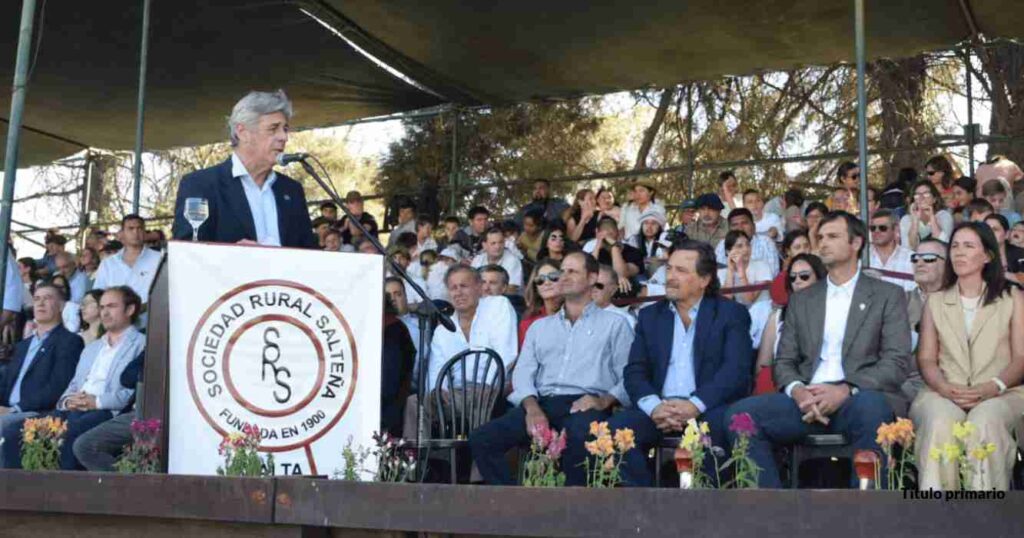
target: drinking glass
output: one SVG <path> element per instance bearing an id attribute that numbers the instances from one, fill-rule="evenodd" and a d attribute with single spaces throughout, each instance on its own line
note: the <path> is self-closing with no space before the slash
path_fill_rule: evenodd
<path id="1" fill-rule="evenodd" d="M 199 228 L 207 219 L 209 215 L 209 211 L 208 200 L 204 198 L 186 198 L 185 202 L 184 215 L 185 219 L 190 223 L 193 231 L 193 241 L 198 241 L 198 234 Z"/>

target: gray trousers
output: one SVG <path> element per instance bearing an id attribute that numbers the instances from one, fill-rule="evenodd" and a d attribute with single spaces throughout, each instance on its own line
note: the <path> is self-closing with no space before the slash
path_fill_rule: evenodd
<path id="1" fill-rule="evenodd" d="M 35 412 L 13 412 L 4 415 L 0 415 L 0 432 L 2 432 L 8 425 L 31 418 L 39 417 L 39 413 Z M 0 449 L 0 468 L 6 468 L 4 460 L 4 451 Z"/>
<path id="2" fill-rule="evenodd" d="M 125 446 L 131 443 L 131 423 L 136 417 L 132 411 L 118 415 L 81 435 L 76 439 L 72 448 L 75 456 L 84 467 L 90 471 L 113 472 L 115 462 L 122 452 Z"/>

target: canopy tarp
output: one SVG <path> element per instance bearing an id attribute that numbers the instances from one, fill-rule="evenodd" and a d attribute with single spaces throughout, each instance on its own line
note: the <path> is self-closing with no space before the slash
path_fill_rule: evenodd
<path id="1" fill-rule="evenodd" d="M 622 1 L 569 0 L 524 0 L 496 2 L 377 0 L 324 0 L 336 13 L 338 27 L 349 23 L 361 29 L 363 35 L 352 38 L 392 65 L 404 65 L 407 74 L 449 97 L 461 98 L 464 103 L 507 103 L 539 98 L 561 97 L 672 85 L 680 82 L 854 60 L 854 0 L 664 0 Z M 865 0 L 867 57 L 908 57 L 924 51 L 950 48 L 972 34 L 960 0 Z M 1019 37 L 1024 35 L 1024 0 L 962 0 L 987 37 Z"/>
<path id="2" fill-rule="evenodd" d="M 298 0 L 259 2 L 244 0 L 157 0 L 152 2 L 145 135 L 146 150 L 203 144 L 227 139 L 226 119 L 234 103 L 250 89 L 285 89 L 295 104 L 294 128 L 334 125 L 350 119 L 404 111 L 438 104 L 440 100 L 387 73 L 348 45 L 334 33 L 300 11 Z M 134 146 L 142 0 L 49 0 L 38 2 L 31 76 L 29 82 L 19 156 L 19 166 L 45 163 L 88 147 L 127 149 Z M 9 89 L 13 76 L 22 1 L 5 0 L 0 3 L 0 81 Z M 0 92 L 0 161 L 5 144 L 10 92 Z"/>

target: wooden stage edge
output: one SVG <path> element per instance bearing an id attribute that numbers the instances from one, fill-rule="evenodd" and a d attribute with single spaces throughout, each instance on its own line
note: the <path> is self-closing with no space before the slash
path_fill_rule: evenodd
<path id="1" fill-rule="evenodd" d="M 355 483 L 298 477 L 259 479 L 158 475 L 0 471 L 0 536 L 56 536 L 172 538 L 214 536 L 243 536 L 308 538 L 354 536 L 399 536 L 409 532 L 471 536 L 629 536 L 818 537 L 987 536 L 1024 536 L 1024 493 L 1009 492 L 996 499 L 955 500 L 904 498 L 903 493 L 838 490 L 809 490 L 685 491 L 673 489 L 637 489 L 591 490 L 580 488 L 547 489 L 448 485 Z"/>

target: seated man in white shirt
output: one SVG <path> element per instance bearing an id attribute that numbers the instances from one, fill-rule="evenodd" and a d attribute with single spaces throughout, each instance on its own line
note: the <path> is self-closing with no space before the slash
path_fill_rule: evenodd
<path id="1" fill-rule="evenodd" d="M 860 273 L 858 260 L 867 240 L 863 223 L 849 213 L 836 211 L 823 218 L 818 228 L 820 258 L 828 269 L 828 277 L 790 297 L 783 330 L 773 366 L 774 383 L 785 391 L 748 398 L 735 403 L 727 410 L 725 423 L 731 424 L 732 417 L 746 413 L 753 419 L 757 431 L 750 437 L 750 455 L 760 468 L 758 482 L 761 487 L 780 488 L 781 483 L 772 451 L 773 445 L 787 445 L 798 442 L 807 435 L 821 430 L 845 435 L 854 449 L 881 450 L 875 439 L 878 426 L 893 419 L 894 409 L 906 411 L 906 401 L 901 391 L 911 353 L 911 342 L 905 293 L 899 287 Z M 731 430 L 728 434 L 730 447 L 736 440 L 736 433 Z M 858 481 L 854 472 L 851 481 Z"/>
<path id="2" fill-rule="evenodd" d="M 749 209 L 740 207 L 735 209 L 729 213 L 728 222 L 730 230 L 739 230 L 745 232 L 750 239 L 751 260 L 759 260 L 766 263 L 770 271 L 771 278 L 775 277 L 779 270 L 780 257 L 775 242 L 763 236 L 755 234 L 755 224 L 754 217 Z M 717 262 L 723 266 L 727 266 L 728 260 L 723 238 L 717 245 L 715 251 Z"/>
<path id="3" fill-rule="evenodd" d="M 878 276 L 881 280 L 892 283 L 909 292 L 917 287 L 912 277 L 914 270 L 911 260 L 912 251 L 898 243 L 899 230 L 897 216 L 889 209 L 878 209 L 870 219 L 869 231 L 871 240 L 870 257 L 870 268 L 906 274 L 908 278 L 903 279 L 884 275 Z"/>
<path id="4" fill-rule="evenodd" d="M 522 261 L 506 249 L 504 232 L 498 227 L 492 227 L 486 231 L 481 252 L 474 257 L 471 264 L 473 268 L 479 269 L 484 266 L 494 264 L 502 266 L 509 275 L 507 293 L 516 293 L 522 286 Z"/>
<path id="5" fill-rule="evenodd" d="M 76 470 L 82 468 L 71 449 L 77 437 L 125 410 L 135 391 L 121 385 L 121 375 L 126 366 L 142 352 L 145 346 L 145 337 L 134 327 L 141 305 L 141 298 L 128 286 L 116 286 L 105 291 L 100 301 L 101 319 L 105 334 L 84 349 L 71 382 L 57 403 L 57 410 L 49 414 L 65 420 L 67 428 L 60 451 L 61 470 Z M 20 468 L 20 462 L 22 420 L 4 426 L 4 465 L 8 468 Z"/>
<path id="6" fill-rule="evenodd" d="M 504 369 L 508 371 L 515 360 L 518 347 L 516 313 L 507 298 L 499 296 L 484 296 L 481 277 L 477 271 L 464 265 L 458 264 L 451 267 L 445 277 L 449 297 L 454 309 L 451 319 L 457 330 L 453 333 L 439 325 L 435 330 L 431 341 L 426 380 L 427 393 L 431 394 L 437 385 L 443 366 L 454 356 L 470 348 L 489 348 L 495 351 L 501 359 Z M 416 418 L 418 401 L 415 395 L 407 400 L 404 428 L 404 438 L 416 439 Z M 466 363 L 466 379 L 471 383 L 475 371 L 482 377 L 484 368 L 482 364 L 478 370 L 471 361 Z M 496 369 L 491 367 L 488 379 L 475 379 L 475 385 L 490 382 L 496 374 Z M 423 407 L 427 416 L 422 418 L 424 426 L 428 425 L 433 406 L 428 404 Z M 455 370 L 456 385 L 461 384 L 462 377 L 461 370 Z"/>
<path id="7" fill-rule="evenodd" d="M 96 273 L 93 289 L 106 289 L 117 286 L 128 286 L 140 297 L 143 305 L 148 304 L 148 295 L 161 261 L 161 253 L 144 247 L 145 220 L 138 215 L 130 214 L 123 218 L 119 237 L 124 246 L 118 253 L 103 260 Z M 142 316 L 143 324 L 146 318 Z"/>

